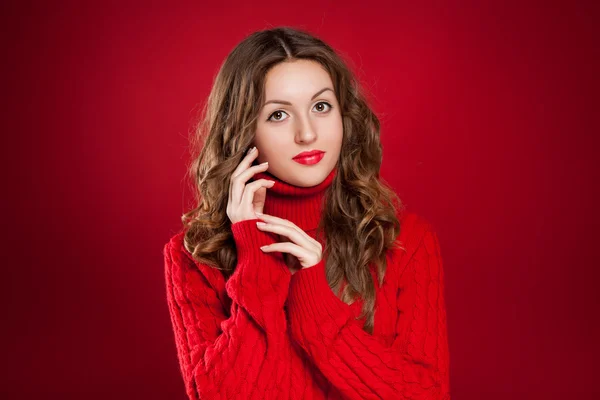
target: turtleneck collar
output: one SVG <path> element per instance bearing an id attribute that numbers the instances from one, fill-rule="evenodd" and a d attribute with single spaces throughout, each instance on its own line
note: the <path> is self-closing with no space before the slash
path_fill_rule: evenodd
<path id="1" fill-rule="evenodd" d="M 263 179 L 261 178 L 272 180 L 276 182 L 272 188 L 268 188 L 264 208 L 264 213 L 289 220 L 305 231 L 311 231 L 317 229 L 323 209 L 323 202 L 325 191 L 331 184 L 337 172 L 337 168 L 334 168 L 324 181 L 315 186 L 309 187 L 301 187 L 290 184 L 282 180 L 267 172 L 254 174 L 253 180 Z"/>

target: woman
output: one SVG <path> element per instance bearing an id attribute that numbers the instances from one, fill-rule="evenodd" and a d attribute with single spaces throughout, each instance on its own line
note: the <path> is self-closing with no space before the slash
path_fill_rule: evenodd
<path id="1" fill-rule="evenodd" d="M 190 169 L 197 186 L 198 206 L 183 216 L 184 230 L 170 239 L 164 249 L 167 296 L 181 370 L 189 399 L 449 399 L 448 357 L 442 266 L 437 237 L 428 222 L 405 210 L 401 202 L 380 179 L 381 150 L 378 119 L 368 107 L 356 81 L 339 56 L 328 45 L 306 32 L 284 27 L 254 33 L 244 40 L 229 54 L 216 77 L 193 147 L 199 150 Z"/>

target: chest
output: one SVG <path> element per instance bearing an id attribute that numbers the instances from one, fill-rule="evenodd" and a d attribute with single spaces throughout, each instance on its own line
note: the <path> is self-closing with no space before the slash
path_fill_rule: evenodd
<path id="1" fill-rule="evenodd" d="M 396 328 L 400 312 L 398 309 L 396 300 L 399 289 L 396 281 L 391 279 L 385 279 L 381 287 L 378 283 L 374 269 L 371 269 L 375 290 L 374 326 L 372 335 L 385 345 L 391 345 L 396 335 Z M 349 305 L 351 311 L 359 326 L 363 326 L 366 318 L 361 316 L 364 303 L 363 299 L 359 298 Z"/>

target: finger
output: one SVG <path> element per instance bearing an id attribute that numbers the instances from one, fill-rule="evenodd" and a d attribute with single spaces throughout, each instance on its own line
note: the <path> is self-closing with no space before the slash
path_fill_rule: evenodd
<path id="1" fill-rule="evenodd" d="M 273 252 L 278 252 L 287 253 L 292 255 L 296 257 L 300 260 L 305 260 L 310 257 L 311 254 L 305 249 L 293 243 L 289 242 L 281 242 L 263 246 L 262 245 L 261 250 L 268 253 Z"/>
<path id="2" fill-rule="evenodd" d="M 255 192 L 262 187 L 271 188 L 275 182 L 275 181 L 264 179 L 259 179 L 248 184 L 244 186 L 243 194 L 239 203 L 240 206 L 249 206 L 252 210 L 253 201 Z"/>
<path id="3" fill-rule="evenodd" d="M 282 225 L 287 226 L 294 229 L 298 231 L 298 232 L 305 233 L 303 230 L 289 220 L 281 218 L 266 214 L 262 214 L 258 216 L 265 221 L 265 222 Z"/>
<path id="4" fill-rule="evenodd" d="M 258 149 L 254 146 L 244 157 L 233 172 L 232 175 L 234 177 L 238 175 L 249 167 L 256 158 L 258 155 Z"/>
<path id="5" fill-rule="evenodd" d="M 303 268 L 312 266 L 318 263 L 320 259 L 317 255 L 306 250 L 301 247 L 289 242 L 282 242 L 280 243 L 276 243 L 264 246 L 260 248 L 264 253 L 278 252 L 290 254 L 296 257 L 300 263 Z"/>
<path id="6" fill-rule="evenodd" d="M 241 181 L 245 182 L 249 180 L 252 176 L 259 172 L 264 171 L 269 168 L 268 167 L 268 161 L 257 165 L 254 165 L 243 171 L 235 177 L 235 179 Z"/>
<path id="7" fill-rule="evenodd" d="M 315 244 L 311 237 L 302 231 L 304 234 L 300 233 L 295 229 L 289 226 L 271 223 L 267 223 L 267 224 L 258 221 L 257 226 L 260 230 L 275 233 L 286 237 L 293 242 L 298 245 L 314 252 L 320 253 L 321 251 L 320 247 Z M 262 219 L 262 215 L 260 218 Z"/>
<path id="8" fill-rule="evenodd" d="M 229 181 L 229 186 L 230 202 L 232 199 L 232 189 L 234 178 L 249 167 L 258 155 L 258 151 L 255 146 L 251 148 L 240 162 L 234 171 L 231 173 Z"/>
<path id="9" fill-rule="evenodd" d="M 309 235 L 302 229 L 290 221 L 285 219 L 266 214 L 257 214 L 258 217 L 266 222 L 270 223 L 283 225 L 288 226 L 296 230 L 303 235 L 320 249 L 322 249 L 322 245 L 316 240 Z"/>
<path id="10" fill-rule="evenodd" d="M 248 180 L 258 172 L 265 171 L 268 167 L 268 163 L 266 162 L 258 165 L 253 166 L 242 172 L 238 175 L 232 178 L 230 185 L 230 191 L 232 200 L 236 203 L 240 202 L 243 194 L 245 185 Z"/>

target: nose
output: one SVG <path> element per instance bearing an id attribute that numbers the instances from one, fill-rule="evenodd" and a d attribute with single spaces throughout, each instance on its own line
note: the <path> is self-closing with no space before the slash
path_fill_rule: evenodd
<path id="1" fill-rule="evenodd" d="M 296 128 L 295 139 L 296 143 L 301 144 L 308 144 L 314 142 L 317 138 L 317 134 L 315 129 L 314 129 L 313 125 L 308 117 L 304 116 L 305 117 L 297 119 L 298 125 Z"/>

